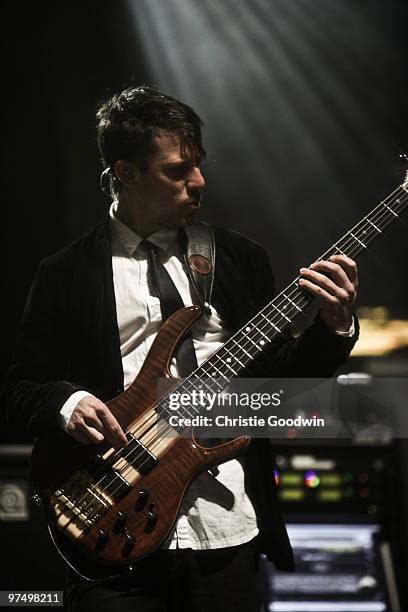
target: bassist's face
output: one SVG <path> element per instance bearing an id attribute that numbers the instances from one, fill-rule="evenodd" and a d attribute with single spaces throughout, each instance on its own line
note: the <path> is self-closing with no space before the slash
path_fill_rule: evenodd
<path id="1" fill-rule="evenodd" d="M 200 160 L 196 159 L 191 149 L 181 146 L 179 137 L 167 133 L 163 133 L 156 139 L 157 151 L 148 158 L 146 170 L 142 171 L 136 166 L 132 167 L 134 182 L 120 194 L 118 212 L 123 221 L 144 237 L 162 228 L 172 228 L 190 224 L 194 221 L 200 207 L 201 191 L 205 184 L 200 168 Z"/>

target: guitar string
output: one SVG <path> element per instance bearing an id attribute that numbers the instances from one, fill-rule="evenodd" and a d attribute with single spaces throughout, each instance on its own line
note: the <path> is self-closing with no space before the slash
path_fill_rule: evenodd
<path id="1" fill-rule="evenodd" d="M 161 429 L 156 430 L 155 436 L 153 439 L 153 444 L 155 444 L 155 439 L 156 441 L 159 437 L 160 439 L 161 431 L 166 428 L 166 425 L 162 424 L 160 428 Z M 358 247 L 355 243 L 356 239 L 354 236 L 351 236 L 351 241 L 349 238 L 348 242 L 353 242 L 351 243 L 355 245 L 353 246 L 357 246 L 357 250 L 360 250 L 359 245 Z M 365 225 L 365 222 L 367 222 L 370 215 L 368 215 L 357 225 Z M 371 213 L 371 219 L 377 223 L 375 224 L 379 224 L 379 219 L 375 218 L 374 218 Z M 373 232 L 371 228 L 370 229 L 372 234 L 377 235 L 378 235 L 378 231 L 375 227 Z M 369 237 L 367 230 L 364 236 L 365 239 L 369 238 Z M 348 245 L 344 245 L 343 247 L 343 251 L 348 249 Z M 351 231 L 347 233 L 345 237 L 347 238 L 352 232 L 352 230 L 349 230 Z M 142 434 L 142 436 L 146 436 L 147 432 L 146 429 Z M 351 228 L 355 229 L 355 233 L 358 233 L 359 230 L 357 228 Z M 385 204 L 381 203 L 380 203 L 379 207 L 381 210 L 381 207 Z M 126 460 L 126 459 L 130 458 L 130 454 L 129 457 L 121 457 Z M 336 244 L 339 244 L 342 240 L 341 238 Z M 292 297 L 294 292 L 291 293 L 289 297 Z M 255 357 L 251 355 L 247 353 L 251 358 Z M 384 214 L 381 216 L 389 216 Z M 264 330 L 267 325 L 267 323 L 264 327 Z M 329 249 L 330 252 L 333 249 Z M 138 456 L 140 457 L 142 453 Z M 278 307 L 278 312 L 279 312 L 279 308 Z M 286 292 L 287 294 L 287 290 L 285 290 Z M 256 326 L 254 327 L 258 327 L 260 326 Z M 131 451 L 131 453 L 133 452 L 135 451 Z M 321 257 L 324 258 L 324 256 Z M 400 203 L 399 201 L 398 204 Z M 245 333 L 244 336 L 245 338 Z M 137 456 L 136 459 L 138 458 Z"/>
<path id="2" fill-rule="evenodd" d="M 259 314 L 254 317 L 244 328 L 251 327 L 251 323 L 256 331 L 263 333 L 268 325 L 273 324 L 275 320 L 277 323 L 281 323 L 284 318 L 284 313 L 280 312 L 279 311 L 284 309 L 281 304 L 287 305 L 287 297 L 289 300 L 295 296 L 297 296 L 297 303 L 298 304 L 294 303 L 295 309 L 291 309 L 287 310 L 285 314 L 289 313 L 291 317 L 293 313 L 296 314 L 297 307 L 300 303 L 302 307 L 311 300 L 306 298 L 302 291 L 302 295 L 300 294 L 300 290 L 296 284 L 297 280 L 301 277 L 299 277 L 291 284 L 296 286 L 293 291 L 291 288 L 289 292 L 287 287 L 280 295 L 281 301 L 278 304 L 278 306 L 274 305 L 273 308 L 275 308 L 278 312 L 278 315 L 274 317 L 273 315 L 268 317 L 270 322 L 271 323 L 267 322 L 266 325 L 261 324 L 264 322 L 259 322 L 260 318 Z M 234 372 L 228 364 L 224 364 L 224 359 L 217 354 L 213 354 L 210 359 L 213 360 L 214 355 L 228 368 L 234 373 Z M 239 334 L 245 338 L 244 333 L 241 329 L 235 337 L 229 338 L 236 340 Z M 348 242 L 354 244 L 352 245 L 357 246 L 353 237 L 348 236 Z M 224 352 L 230 352 L 225 346 L 220 348 L 217 352 L 222 353 L 224 348 Z M 376 230 L 370 227 L 369 229 L 374 236 L 378 233 Z M 251 338 L 244 346 L 250 348 Z M 242 345 L 242 338 L 239 338 L 236 344 Z M 345 244 L 343 247 L 343 250 L 347 250 L 349 246 Z M 380 217 L 376 218 L 372 219 L 379 223 Z M 364 236 L 365 238 L 369 237 L 368 231 Z M 267 307 L 266 306 L 265 310 L 261 311 L 263 316 L 265 311 Z M 245 362 L 245 356 L 244 358 L 242 354 L 241 357 Z M 361 230 L 355 230 L 356 233 Z M 268 341 L 272 339 L 267 337 Z M 202 369 L 204 364 L 199 368 Z M 338 247 L 335 248 L 339 251 Z M 211 364 L 210 369 L 213 367 Z M 218 369 L 215 365 L 214 368 Z M 341 241 L 335 244 L 339 244 Z M 349 254 L 353 254 L 350 251 Z M 291 286 L 289 284 L 289 289 Z M 276 302 L 276 297 L 274 303 Z M 359 247 L 356 248 L 359 250 Z"/>
<path id="3" fill-rule="evenodd" d="M 349 254 L 352 255 L 354 250 L 357 252 L 361 250 L 360 246 L 353 236 L 350 237 L 350 231 L 346 236 L 339 240 L 334 247 L 327 252 L 329 254 L 333 249 L 340 250 L 337 245 L 341 244 L 341 242 L 347 237 L 347 241 L 342 247 L 342 251 L 349 251 Z M 279 294 L 278 298 L 275 298 L 274 303 L 280 298 L 280 301 L 278 303 L 277 309 L 282 309 L 282 304 L 285 304 L 285 296 L 291 298 L 301 291 L 297 286 L 297 282 L 300 277 L 298 277 L 292 282 L 292 286 L 295 285 L 295 290 L 290 289 L 290 291 L 286 288 Z M 361 238 L 366 240 L 372 236 L 376 237 L 378 235 L 378 231 L 370 226 L 366 232 Z M 379 224 L 380 224 L 382 220 L 381 217 L 388 216 L 383 214 L 378 210 L 377 213 L 380 212 L 380 214 L 375 217 L 372 217 L 372 220 Z M 252 323 L 256 327 L 255 321 L 260 319 L 260 313 L 259 313 L 244 327 L 249 327 Z M 359 228 L 357 227 L 353 228 L 355 233 L 361 232 L 361 227 Z M 398 204 L 406 205 L 407 197 L 403 202 L 399 201 Z M 270 308 L 272 304 L 268 304 L 266 308 L 261 313 L 264 314 L 266 309 Z M 365 227 L 365 220 L 363 220 L 359 225 Z M 349 246 L 350 242 L 354 248 L 349 250 Z M 289 309 L 292 315 L 296 310 Z M 281 314 L 281 318 L 280 323 L 284 317 L 283 313 L 279 313 Z M 325 254 L 319 259 L 322 259 L 327 255 Z M 242 334 L 241 329 L 237 334 Z M 272 316 L 271 320 L 272 324 L 274 322 Z M 366 219 L 370 216 L 368 215 L 365 219 Z M 291 286 L 289 284 L 289 289 Z M 303 299 L 303 296 L 300 298 Z M 277 321 L 277 318 L 274 319 Z"/>
<path id="4" fill-rule="evenodd" d="M 301 291 L 298 287 L 296 283 L 300 277 L 299 277 L 292 282 L 292 286 L 295 285 L 294 290 L 290 289 L 289 293 L 286 287 L 282 293 L 278 297 L 278 299 L 281 298 L 277 307 L 273 306 L 278 310 L 278 314 L 274 317 L 273 315 L 268 317 L 272 326 L 274 322 L 280 323 L 284 322 L 284 317 L 283 313 L 279 313 L 279 310 L 282 310 L 282 304 L 286 304 L 285 296 L 282 295 L 290 294 L 286 297 L 292 298 L 298 294 L 297 297 L 303 301 L 297 303 L 304 305 L 302 302 L 307 303 L 311 300 L 303 296 L 303 291 L 301 296 L 300 293 Z M 257 320 L 259 321 L 264 312 L 272 305 L 268 304 L 263 311 L 255 316 L 252 320 L 248 322 L 245 328 L 252 324 L 254 328 L 258 328 L 259 331 L 263 332 L 269 324 L 268 322 L 264 325 L 258 323 Z M 346 235 L 348 239 L 347 242 L 352 244 L 355 248 L 354 249 L 357 253 L 360 249 L 358 244 L 353 237 Z M 224 361 L 217 353 L 225 352 L 225 351 L 229 352 L 225 345 L 211 356 L 211 360 L 213 360 L 213 357 L 217 357 L 220 361 Z M 236 334 L 229 339 L 238 340 L 237 344 L 242 344 L 242 338 L 239 338 L 239 334 L 240 335 L 245 337 L 245 335 L 240 329 Z M 294 309 L 291 308 L 285 312 L 289 313 L 292 317 L 292 314 L 296 314 L 296 308 Z M 374 229 L 369 227 L 369 232 L 371 229 L 371 235 L 377 236 L 378 232 Z M 379 216 L 371 218 L 378 224 L 381 220 Z M 348 250 L 348 246 L 346 243 L 343 247 L 343 251 Z M 364 235 L 366 240 L 369 236 L 368 232 Z M 344 237 L 338 241 L 336 245 L 340 243 L 344 238 Z M 201 370 L 207 364 L 203 364 L 200 367 Z M 353 251 L 349 251 L 349 255 L 353 255 Z M 245 361 L 245 357 L 241 354 L 241 358 Z M 355 232 L 360 231 L 355 228 Z M 275 303 L 277 298 L 275 297 L 274 302 Z M 270 341 L 273 339 L 269 338 L 267 339 Z M 364 221 L 360 223 L 360 225 L 365 222 Z M 249 346 L 249 342 L 245 346 Z M 339 250 L 337 246 L 335 248 Z M 289 289 L 291 286 L 289 284 Z M 228 344 L 228 340 L 226 344 Z M 211 371 L 211 365 L 210 368 Z"/>
<path id="5" fill-rule="evenodd" d="M 371 233 L 375 235 L 379 232 L 377 230 L 373 230 L 375 231 Z M 379 221 L 376 217 L 375 220 L 378 224 L 379 222 Z M 365 235 L 366 239 L 368 236 L 368 231 Z M 353 240 L 349 240 L 349 242 L 354 242 L 354 237 Z M 345 250 L 346 250 L 346 244 L 345 247 L 342 248 Z M 188 411 L 186 412 L 191 416 L 192 416 Z M 255 326 L 258 327 L 259 329 L 259 326 Z M 216 369 L 218 369 L 217 367 Z M 374 218 L 373 219 L 374 221 Z"/>
<path id="6" fill-rule="evenodd" d="M 373 217 L 371 213 L 371 220 L 372 218 L 371 224 L 368 219 L 369 215 L 364 219 L 360 222 L 359 226 L 360 225 L 366 226 L 366 222 L 370 223 L 370 227 L 373 221 L 375 221 L 378 225 L 379 223 L 379 217 L 377 220 L 377 217 Z M 163 425 L 158 430 L 156 427 L 156 433 L 155 437 L 148 439 L 147 440 L 151 443 L 152 441 L 154 445 L 156 439 L 161 437 L 160 436 L 161 432 L 164 428 Z M 377 229 L 375 227 L 373 232 L 371 226 L 370 228 L 371 234 L 377 235 L 379 233 Z M 345 236 L 349 238 L 348 242 L 352 242 L 355 246 L 355 239 L 352 235 L 352 239 L 351 241 L 348 235 Z M 369 235 L 367 231 L 364 235 L 365 239 L 369 238 Z M 347 250 L 347 245 L 343 245 L 343 250 Z M 357 233 L 361 230 L 357 229 L 356 228 L 355 233 Z M 382 204 L 380 202 L 379 208 L 381 209 L 382 208 Z M 254 326 L 254 327 L 259 328 L 259 325 Z M 186 412 L 191 416 L 192 416 L 188 411 Z M 218 359 L 222 361 L 222 360 L 219 356 Z M 337 244 L 341 242 L 341 238 L 340 240 Z M 219 371 L 216 367 L 215 365 L 214 367 Z M 386 215 L 384 216 L 388 216 L 390 215 Z M 245 333 L 244 336 L 245 338 Z"/>
<path id="7" fill-rule="evenodd" d="M 157 431 L 155 437 L 153 437 L 153 442 L 159 438 L 160 440 L 160 434 L 163 429 L 165 429 L 165 425 L 164 427 L 162 423 L 162 426 Z M 152 441 L 151 436 L 149 441 L 149 439 L 144 440 L 147 444 Z M 146 438 L 146 432 L 145 432 L 141 435 L 144 435 Z M 157 444 L 154 444 L 154 446 L 157 446 Z M 377 218 L 376 221 L 378 224 Z M 366 237 L 367 239 L 367 234 Z M 378 233 L 377 231 L 376 233 Z M 346 248 L 345 250 L 347 250 Z M 354 240 L 354 237 L 353 238 Z"/>
<path id="8" fill-rule="evenodd" d="M 347 242 L 355 247 L 355 251 L 357 252 L 361 249 L 358 244 L 352 236 L 350 238 L 349 233 L 337 242 L 333 249 L 339 250 L 340 250 L 337 245 L 341 243 L 344 238 L 348 238 Z M 286 304 L 285 296 L 282 294 L 288 294 L 288 288 L 286 288 L 273 300 L 275 304 L 275 301 L 280 299 L 277 306 L 273 306 L 278 310 L 282 310 L 282 304 Z M 297 282 L 300 277 L 297 277 L 292 283 L 289 287 L 295 285 L 294 290 L 290 289 L 289 295 L 286 297 L 292 298 L 301 292 L 297 285 Z M 270 319 L 271 325 L 275 322 L 281 323 L 284 318 L 283 314 L 281 312 L 276 316 L 271 315 Z M 255 319 L 260 319 L 260 313 L 259 313 L 250 321 L 249 321 L 245 327 L 247 327 L 254 323 Z M 370 226 L 368 231 L 373 235 L 376 236 L 379 232 Z M 377 223 L 377 224 L 381 222 L 381 214 L 371 218 Z M 307 303 L 311 300 L 303 296 L 303 291 L 300 298 L 303 302 Z M 240 329 L 234 336 L 229 339 L 230 340 L 238 336 L 239 334 L 244 335 Z M 343 244 L 343 251 L 348 250 L 348 244 Z M 289 311 L 291 315 L 296 313 L 296 309 L 290 309 Z M 362 229 L 356 227 L 349 231 L 351 231 L 354 229 L 356 233 Z M 266 309 L 271 305 L 269 303 L 261 313 L 264 314 Z M 366 218 L 358 225 L 363 225 Z M 369 235 L 368 232 L 364 235 L 366 239 Z M 353 251 L 349 251 L 349 255 L 353 255 Z M 263 332 L 265 329 L 265 325 L 261 328 Z M 220 347 L 219 351 L 221 352 L 224 347 Z M 382 218 L 387 215 L 382 214 Z M 320 259 L 324 258 L 325 256 L 324 254 Z M 255 324 L 254 326 L 260 327 Z M 330 252 L 332 249 L 331 249 L 327 252 Z M 202 368 L 204 364 L 200 367 Z M 239 340 L 241 341 L 241 337 Z"/>
<path id="9" fill-rule="evenodd" d="M 333 245 L 326 253 L 328 253 L 335 249 L 339 251 L 337 245 L 347 238 L 347 243 L 342 246 L 342 251 L 340 252 L 348 251 L 349 255 L 353 256 L 353 250 L 356 249 L 356 252 L 361 251 L 364 246 L 360 245 L 356 237 L 351 235 L 351 234 L 360 232 L 361 226 L 365 227 L 368 222 L 369 226 L 368 229 L 363 234 L 361 242 L 364 240 L 371 242 L 371 236 L 375 237 L 379 235 L 379 232 L 375 226 L 377 225 L 381 225 L 383 219 L 388 217 L 389 221 L 391 221 L 396 218 L 392 213 L 392 208 L 391 210 L 387 208 L 386 204 L 388 200 L 392 199 L 396 193 L 402 189 L 404 192 L 405 199 L 402 201 L 398 199 L 390 205 L 399 204 L 397 205 L 403 204 L 403 208 L 408 199 L 405 189 L 401 186 L 394 191 L 390 196 L 384 200 L 370 213 Z M 288 286 L 295 285 L 295 289 L 288 294 L 288 288 L 284 289 L 284 291 L 279 294 L 278 298 L 282 296 L 283 300 L 275 307 L 279 315 L 275 315 L 275 320 L 280 324 L 286 320 L 284 316 L 280 311 L 283 303 L 287 306 L 288 297 L 290 301 L 297 293 L 297 298 L 301 300 L 297 302 L 292 301 L 293 304 L 298 306 L 304 301 L 306 305 L 310 300 L 299 294 L 300 290 L 297 285 L 297 280 L 301 277 L 299 277 Z M 151 425 L 139 435 L 140 440 L 144 437 L 143 443 L 152 453 L 153 447 L 157 447 L 157 442 L 162 443 L 162 434 L 167 430 L 174 433 L 174 428 L 170 427 L 167 423 L 162 421 L 159 428 L 157 426 L 152 439 L 146 439 L 149 433 L 156 423 Z M 127 461 L 131 465 L 126 469 L 120 472 L 123 477 L 125 477 L 124 473 L 130 473 L 132 469 L 136 469 L 137 472 L 137 466 L 133 468 L 133 462 L 142 457 L 146 451 L 142 450 L 138 455 L 130 460 L 131 455 L 139 450 L 136 448 L 126 455 L 120 454 L 118 460 L 121 461 Z M 262 333 L 270 327 L 270 323 L 263 321 L 261 323 L 255 324 L 254 322 L 259 316 L 260 313 L 254 317 L 245 327 L 246 328 L 252 324 L 256 332 L 261 332 L 262 336 L 267 334 Z M 253 350 L 250 345 L 251 341 L 256 347 L 258 353 L 259 347 L 240 330 L 234 335 L 238 335 L 241 333 L 247 341 L 245 345 L 249 350 Z M 208 359 L 212 360 L 215 356 L 225 367 L 224 361 L 217 353 L 222 351 L 223 347 L 219 347 L 221 348 Z M 295 308 L 290 308 L 285 312 L 289 314 L 289 318 L 295 314 L 296 314 L 297 309 L 295 305 Z M 106 475 L 94 485 L 99 487 L 108 475 Z M 256 356 L 246 351 L 245 352 L 252 360 Z M 325 258 L 326 254 L 325 254 L 315 261 L 318 261 Z M 199 369 L 203 369 L 207 362 L 203 363 Z M 157 413 L 156 409 L 152 407 L 151 411 Z M 149 459 L 138 466 L 142 467 Z M 220 374 L 220 370 L 214 366 L 209 366 L 215 368 Z M 349 252 L 348 250 L 350 242 L 352 246 Z M 115 479 L 114 479 L 109 486 L 113 486 Z M 81 503 L 86 500 L 82 498 L 79 503 Z M 119 488 L 119 487 L 112 493 L 107 494 L 114 494 Z M 158 405 L 162 403 L 164 398 L 162 398 Z M 270 322 L 273 323 L 273 315 Z M 241 354 L 241 358 L 245 361 L 245 359 Z M 187 410 L 188 416 L 192 416 Z M 268 338 L 268 343 L 272 340 Z M 121 469 L 118 465 L 116 469 Z M 301 310 L 304 305 L 300 306 Z M 280 317 L 280 321 L 278 321 L 278 317 Z M 117 479 L 120 483 L 119 477 Z M 267 307 L 272 305 L 268 304 Z M 193 376 L 194 372 L 190 375 Z M 229 340 L 233 338 L 232 336 Z"/>
<path id="10" fill-rule="evenodd" d="M 153 442 L 154 444 L 156 439 L 157 441 L 157 438 L 160 438 L 161 432 L 164 428 L 165 430 L 165 426 L 163 423 L 160 428 L 161 429 L 156 430 L 156 434 L 154 439 L 153 437 Z M 368 217 L 370 217 L 370 215 L 367 215 L 358 225 L 365 225 L 365 222 L 370 221 L 368 221 Z M 374 220 L 376 224 L 379 224 L 379 218 L 374 218 L 371 212 L 371 218 L 373 222 Z M 352 238 L 347 241 L 350 242 L 356 246 L 355 241 L 356 239 L 352 236 L 350 237 Z M 374 228 L 374 230 L 373 232 L 371 227 L 370 226 L 371 233 L 375 235 L 378 235 L 379 232 Z M 384 202 L 383 202 L 379 204 L 377 208 L 382 208 L 383 205 L 384 207 Z M 149 430 L 146 430 L 140 435 L 145 436 L 148 431 Z M 366 240 L 369 237 L 367 231 L 365 235 L 364 236 Z M 342 249 L 347 251 L 347 245 L 344 245 Z M 345 235 L 345 237 L 348 237 L 351 232 L 352 234 L 352 230 Z M 342 238 L 335 244 L 339 244 L 344 238 Z M 123 457 L 121 458 L 126 460 L 126 459 L 130 458 L 130 456 L 129 454 L 129 457 Z M 293 293 L 296 293 L 296 291 L 291 294 L 290 293 L 289 297 L 293 297 Z M 358 230 L 356 225 L 356 228 L 351 228 L 354 229 L 356 230 L 356 234 Z M 264 330 L 266 326 L 267 328 L 268 323 L 263 327 Z M 139 458 L 143 453 L 145 451 L 142 451 L 142 453 L 140 453 Z M 221 358 L 217 356 L 219 360 L 220 358 L 221 362 L 223 360 Z M 388 216 L 387 214 L 385 215 L 384 214 L 381 216 Z M 259 329 L 259 325 L 257 326 L 254 325 L 254 327 L 258 327 Z M 360 250 L 358 246 L 356 250 Z M 251 355 L 250 355 L 251 358 L 255 357 Z M 131 451 L 131 452 L 130 454 L 131 454 L 135 451 Z M 330 252 L 333 249 L 329 249 Z M 391 211 L 388 211 L 388 215 L 389 213 Z M 402 202 L 398 202 L 398 204 L 400 203 Z M 286 292 L 287 294 L 287 290 L 285 290 Z M 138 457 L 134 458 L 137 459 Z M 395 190 L 398 191 L 398 190 L 399 189 Z M 324 258 L 324 256 L 321 257 Z M 351 254 L 353 253 L 348 253 Z M 278 311 L 279 313 L 279 308 Z M 245 333 L 244 336 L 245 338 Z"/>

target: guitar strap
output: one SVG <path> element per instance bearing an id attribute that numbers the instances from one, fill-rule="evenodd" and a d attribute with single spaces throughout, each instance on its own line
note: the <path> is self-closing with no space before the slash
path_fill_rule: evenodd
<path id="1" fill-rule="evenodd" d="M 211 314 L 210 307 L 214 278 L 215 260 L 215 255 L 216 251 L 214 233 L 212 227 L 207 223 L 203 222 L 199 222 L 195 224 L 182 229 L 182 234 L 183 262 L 185 266 L 187 274 L 197 296 L 200 306 L 209 314 Z"/>
<path id="2" fill-rule="evenodd" d="M 182 235 L 183 262 L 189 279 L 193 286 L 200 305 L 207 314 L 211 317 L 211 311 L 210 307 L 214 278 L 216 249 L 214 233 L 211 225 L 205 222 L 199 222 L 181 229 Z M 210 439 L 200 438 L 200 445 L 211 447 L 222 442 L 219 438 L 212 438 Z M 214 466 L 208 470 L 215 476 L 219 473 L 218 467 Z"/>

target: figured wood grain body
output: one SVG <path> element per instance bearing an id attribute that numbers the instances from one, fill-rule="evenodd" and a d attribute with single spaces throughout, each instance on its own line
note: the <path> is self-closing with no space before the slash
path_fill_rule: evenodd
<path id="1" fill-rule="evenodd" d="M 166 540 L 174 526 L 185 491 L 193 478 L 208 468 L 236 456 L 245 450 L 250 439 L 246 436 L 212 448 L 204 448 L 195 441 L 192 435 L 185 437 L 170 431 L 162 437 L 163 441 L 157 454 L 158 462 L 150 472 L 143 476 L 133 470 L 134 482 L 131 490 L 120 501 L 115 503 L 92 527 L 79 534 L 74 542 L 56 524 L 54 492 L 64 487 L 74 473 L 87 470 L 98 453 L 102 454 L 104 449 L 97 445 L 88 446 L 82 445 L 63 432 L 54 438 L 39 440 L 34 448 L 31 461 L 31 471 L 36 489 L 45 504 L 51 533 L 62 555 L 82 575 L 94 579 L 109 575 L 155 551 Z M 202 312 L 197 305 L 180 310 L 168 319 L 162 327 L 153 344 L 138 376 L 129 388 L 107 404 L 124 429 L 131 431 L 151 415 L 157 400 L 157 380 L 162 376 L 172 382 L 169 370 L 170 361 L 179 340 L 190 328 Z M 119 511 L 126 516 L 125 529 L 115 530 Z M 100 529 L 109 534 L 107 540 L 102 547 L 98 545 L 100 541 Z M 148 500 L 144 505 L 140 503 L 140 490 L 148 491 Z M 126 550 L 127 534 L 134 536 L 135 542 L 130 549 Z M 157 517 L 156 521 L 149 521 L 148 512 L 153 509 Z"/>
<path id="2" fill-rule="evenodd" d="M 59 550 L 74 569 L 83 575 L 95 579 L 111 575 L 114 567 L 121 567 L 154 551 L 171 531 L 186 488 L 194 477 L 209 466 L 225 461 L 243 451 L 249 444 L 249 438 L 245 436 L 211 449 L 203 449 L 192 439 L 176 437 L 171 441 L 167 438 L 160 447 L 157 458 L 158 462 L 150 472 L 139 478 L 137 473 L 129 471 L 133 489 L 98 520 L 97 524 L 75 535 L 75 543 L 55 527 L 57 520 L 50 510 L 60 507 L 52 503 L 54 493 L 77 471 L 85 470 L 100 449 L 96 447 L 84 447 L 63 433 L 52 438 L 43 439 L 35 445 L 32 460 L 32 475 L 37 491 L 45 503 L 51 534 Z M 228 340 L 222 348 L 226 358 L 224 363 L 217 352 L 206 361 L 215 368 L 209 375 L 221 375 L 228 380 L 231 372 L 235 377 L 263 351 L 264 347 L 273 342 L 312 300 L 312 296 L 301 289 L 297 276 L 290 284 Z M 109 407 L 123 427 L 131 429 L 148 418 L 157 400 L 156 380 L 163 376 L 170 380 L 169 367 L 170 359 L 180 338 L 200 316 L 201 310 L 196 305 L 180 310 L 166 321 L 156 338 L 138 377 L 128 390 L 109 402 Z M 318 261 L 339 253 L 354 258 L 383 233 L 384 229 L 408 207 L 408 177 L 403 183 L 323 254 Z M 135 545 L 124 560 L 123 545 L 127 531 L 119 532 L 107 540 L 102 548 L 97 546 L 97 529 L 111 532 L 118 512 L 127 513 L 127 526 L 136 536 Z M 146 529 L 145 507 L 137 510 L 140 488 L 151 490 L 157 519 L 152 528 Z"/>

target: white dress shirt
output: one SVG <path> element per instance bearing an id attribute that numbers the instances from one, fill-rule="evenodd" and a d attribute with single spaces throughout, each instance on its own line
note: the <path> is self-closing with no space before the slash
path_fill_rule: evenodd
<path id="1" fill-rule="evenodd" d="M 254 538 L 258 532 L 255 510 L 245 491 L 243 467 L 238 460 L 231 460 L 218 466 L 218 473 L 204 472 L 193 481 L 184 498 L 175 530 L 164 545 L 169 548 L 192 548 L 198 550 L 221 548 L 241 544 Z M 125 389 L 129 387 L 139 372 L 162 322 L 159 299 L 152 294 L 148 276 L 148 264 L 145 250 L 138 248 L 143 239 L 121 222 L 116 215 L 117 203 L 113 202 L 110 211 L 110 223 L 113 277 Z M 149 236 L 149 241 L 159 247 L 160 258 L 176 286 L 186 307 L 192 304 L 194 293 L 180 259 L 176 230 L 163 229 Z M 210 355 L 223 345 L 230 335 L 217 312 L 211 306 L 211 317 L 204 313 L 191 329 L 198 365 L 202 364 Z M 78 391 L 71 396 L 60 410 L 65 428 L 73 411 L 80 400 L 90 394 L 85 391 Z M 354 333 L 354 321 L 349 331 L 336 333 L 351 337 Z M 177 364 L 173 358 L 171 365 L 172 374 L 177 375 Z"/>
<path id="2" fill-rule="evenodd" d="M 175 530 L 164 545 L 169 548 L 192 548 L 198 550 L 220 548 L 237 545 L 249 541 L 257 535 L 258 531 L 255 511 L 245 491 L 243 467 L 238 460 L 231 460 L 218 466 L 218 473 L 204 472 L 193 481 L 184 498 Z M 113 277 L 124 379 L 124 389 L 128 388 L 138 374 L 162 322 L 159 299 L 152 294 L 148 276 L 148 265 L 145 250 L 137 248 L 143 239 L 118 220 L 115 213 L 117 204 L 113 203 L 110 210 L 110 222 Z M 194 293 L 180 259 L 179 248 L 176 239 L 178 230 L 161 230 L 149 236 L 149 241 L 159 247 L 160 258 L 176 286 L 185 305 L 192 305 Z M 211 316 L 204 314 L 191 329 L 198 365 L 202 363 L 228 339 L 230 332 L 224 326 L 218 313 L 211 306 Z M 71 396 L 60 410 L 66 426 L 73 411 L 80 400 L 90 394 L 85 391 L 78 391 Z M 177 376 L 177 364 L 173 358 L 171 365 L 172 374 Z"/>

